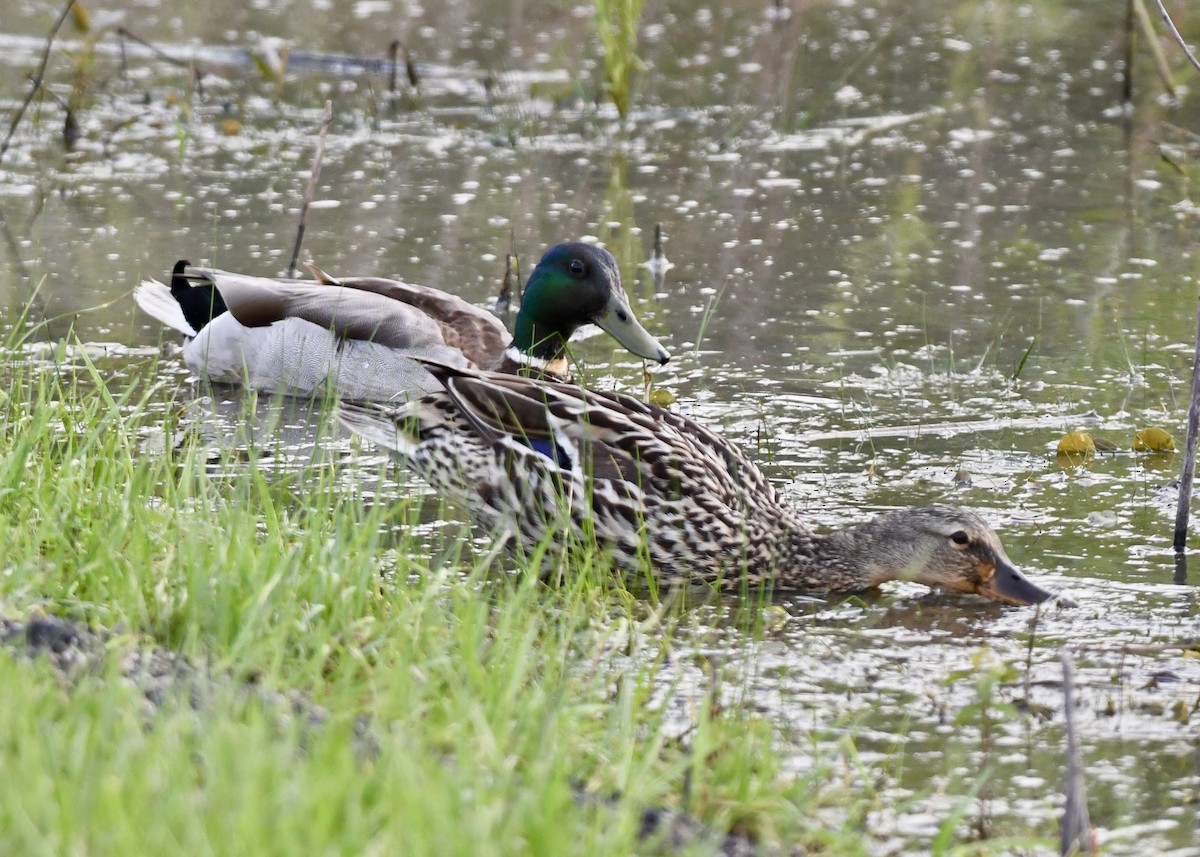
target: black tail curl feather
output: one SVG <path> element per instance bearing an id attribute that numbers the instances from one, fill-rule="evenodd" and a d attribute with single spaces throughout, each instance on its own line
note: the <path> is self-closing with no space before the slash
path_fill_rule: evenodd
<path id="1" fill-rule="evenodd" d="M 221 314 L 227 312 L 227 307 L 215 285 L 209 280 L 202 280 L 197 285 L 195 280 L 187 276 L 186 270 L 191 264 L 186 260 L 178 260 L 172 271 L 170 290 L 172 295 L 179 304 L 185 318 L 194 330 L 200 330 Z"/>

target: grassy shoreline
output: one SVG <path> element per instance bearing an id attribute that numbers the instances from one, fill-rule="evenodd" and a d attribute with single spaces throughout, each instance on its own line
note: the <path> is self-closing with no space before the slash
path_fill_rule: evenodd
<path id="1" fill-rule="evenodd" d="M 0 851 L 25 854 L 234 853 L 704 854 L 758 842 L 779 853 L 819 841 L 826 853 L 862 853 L 851 819 L 844 831 L 822 830 L 805 808 L 833 787 L 819 775 L 807 781 L 785 774 L 772 725 L 738 708 L 698 703 L 682 714 L 662 701 L 678 689 L 671 642 L 679 611 L 654 608 L 587 570 L 551 587 L 530 574 L 506 574 L 453 548 L 467 533 L 432 560 L 427 538 L 411 535 L 421 500 L 375 496 L 372 483 L 397 474 L 364 471 L 355 451 L 287 463 L 236 445 L 218 454 L 178 403 L 160 404 L 162 392 L 136 378 L 109 382 L 80 349 L 47 372 L 13 354 L 7 369 L 14 393 L 0 401 L 0 606 L 7 617 L 55 615 L 106 630 L 98 656 L 65 677 L 44 658 L 0 657 L 7 702 L 0 710 L 0 732 L 10 782 L 23 785 L 0 805 Z M 200 677 L 152 700 L 122 663 L 147 650 L 175 654 Z M 650 822 L 684 812 L 683 826 Z"/>

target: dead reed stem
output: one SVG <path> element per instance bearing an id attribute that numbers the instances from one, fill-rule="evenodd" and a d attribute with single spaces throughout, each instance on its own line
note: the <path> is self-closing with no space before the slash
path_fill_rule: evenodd
<path id="1" fill-rule="evenodd" d="M 2 157 L 10 146 L 11 140 L 26 110 L 41 87 L 47 66 L 52 44 L 61 26 L 75 4 L 75 0 L 68 0 L 59 16 L 48 34 L 39 66 L 32 79 L 32 85 L 24 100 L 18 109 L 12 120 L 7 133 L 3 141 L 0 145 L 0 157 Z"/>
<path id="2" fill-rule="evenodd" d="M 331 121 L 332 111 L 332 102 L 328 99 L 325 104 L 324 113 L 305 197 L 302 205 L 295 243 L 287 272 L 287 277 L 294 278 L 298 258 L 306 229 L 307 214 L 314 196 L 323 158 L 326 138 Z"/>

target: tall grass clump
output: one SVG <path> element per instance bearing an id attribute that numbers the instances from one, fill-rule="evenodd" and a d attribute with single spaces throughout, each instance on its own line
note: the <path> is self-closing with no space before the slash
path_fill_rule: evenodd
<path id="1" fill-rule="evenodd" d="M 644 0 L 593 0 L 597 33 L 602 45 L 605 76 L 604 92 L 612 101 L 622 122 L 627 119 L 637 75 L 643 65 L 637 55 L 638 39 L 638 28 Z"/>
<path id="2" fill-rule="evenodd" d="M 584 556 L 552 586 L 535 572 L 558 559 L 550 552 L 527 558 L 531 573 L 511 573 L 451 524 L 435 550 L 420 502 L 394 486 L 404 472 L 335 437 L 326 411 L 314 413 L 318 444 L 285 460 L 278 441 L 256 430 L 237 443 L 214 444 L 211 407 L 177 386 L 157 367 L 94 361 L 80 345 L 32 357 L 20 342 L 10 342 L 0 357 L 10 394 L 0 394 L 0 617 L 22 621 L 48 614 L 94 630 L 98 641 L 74 670 L 41 655 L 29 657 L 21 638 L 0 645 L 0 745 L 7 786 L 0 804 L 0 853 L 119 855 L 146 853 L 293 855 L 298 853 L 431 855 L 711 853 L 729 829 L 774 844 L 820 840 L 826 853 L 856 853 L 855 834 L 817 831 L 803 808 L 829 784 L 789 778 L 773 727 L 747 707 L 666 704 L 689 695 L 676 670 L 675 630 L 690 614 L 651 606 L 609 583 L 602 558 Z M 686 813 L 688 838 L 649 821 Z M 264 407 L 248 397 L 237 424 L 261 417 Z"/>

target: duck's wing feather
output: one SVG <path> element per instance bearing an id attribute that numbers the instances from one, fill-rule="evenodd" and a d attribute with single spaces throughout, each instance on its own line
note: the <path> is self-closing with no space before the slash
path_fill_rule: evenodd
<path id="1" fill-rule="evenodd" d="M 774 487 L 759 467 L 737 446 L 719 434 L 688 418 L 663 408 L 620 393 L 592 391 L 592 396 L 608 399 L 622 411 L 630 415 L 637 414 L 651 426 L 650 431 L 662 436 L 668 434 L 684 440 L 680 446 L 704 462 L 704 468 L 719 478 L 727 490 L 741 493 L 750 492 L 760 498 L 773 500 L 777 497 Z"/>
<path id="2" fill-rule="evenodd" d="M 265 326 L 287 318 L 300 318 L 335 332 L 340 337 L 374 342 L 395 349 L 418 352 L 441 345 L 461 350 L 471 362 L 486 365 L 501 354 L 508 336 L 502 324 L 485 312 L 447 294 L 440 302 L 427 294 L 435 290 L 374 278 L 355 278 L 332 282 L 300 282 L 242 275 L 213 269 L 188 268 L 188 278 L 206 280 L 216 286 L 234 318 L 248 327 Z M 405 298 L 415 296 L 424 298 L 414 303 Z"/>
<path id="3" fill-rule="evenodd" d="M 444 327 L 457 336 L 457 345 L 475 365 L 485 368 L 494 368 L 501 359 L 510 337 L 503 323 L 494 314 L 450 293 L 431 287 L 378 277 L 333 277 L 310 264 L 309 269 L 319 282 L 377 294 L 413 307 L 439 322 Z"/>
<path id="4" fill-rule="evenodd" d="M 619 393 L 600 393 L 571 385 L 543 382 L 505 374 L 473 372 L 422 360 L 422 364 L 443 384 L 455 406 L 476 433 L 489 442 L 504 434 L 529 443 L 552 441 L 556 449 L 567 451 L 565 457 L 592 479 L 621 480 L 639 491 L 673 497 L 695 485 L 729 506 L 739 506 L 748 495 L 772 502 L 777 494 L 761 470 L 732 444 L 692 420 Z"/>
<path id="5" fill-rule="evenodd" d="M 456 344 L 474 364 L 488 369 L 498 364 L 511 337 L 501 320 L 488 310 L 478 307 L 455 295 L 430 287 L 382 278 L 366 277 L 350 277 L 338 280 L 345 287 L 381 295 L 392 300 L 405 303 L 435 319 L 447 330 L 450 338 L 456 338 Z"/>

